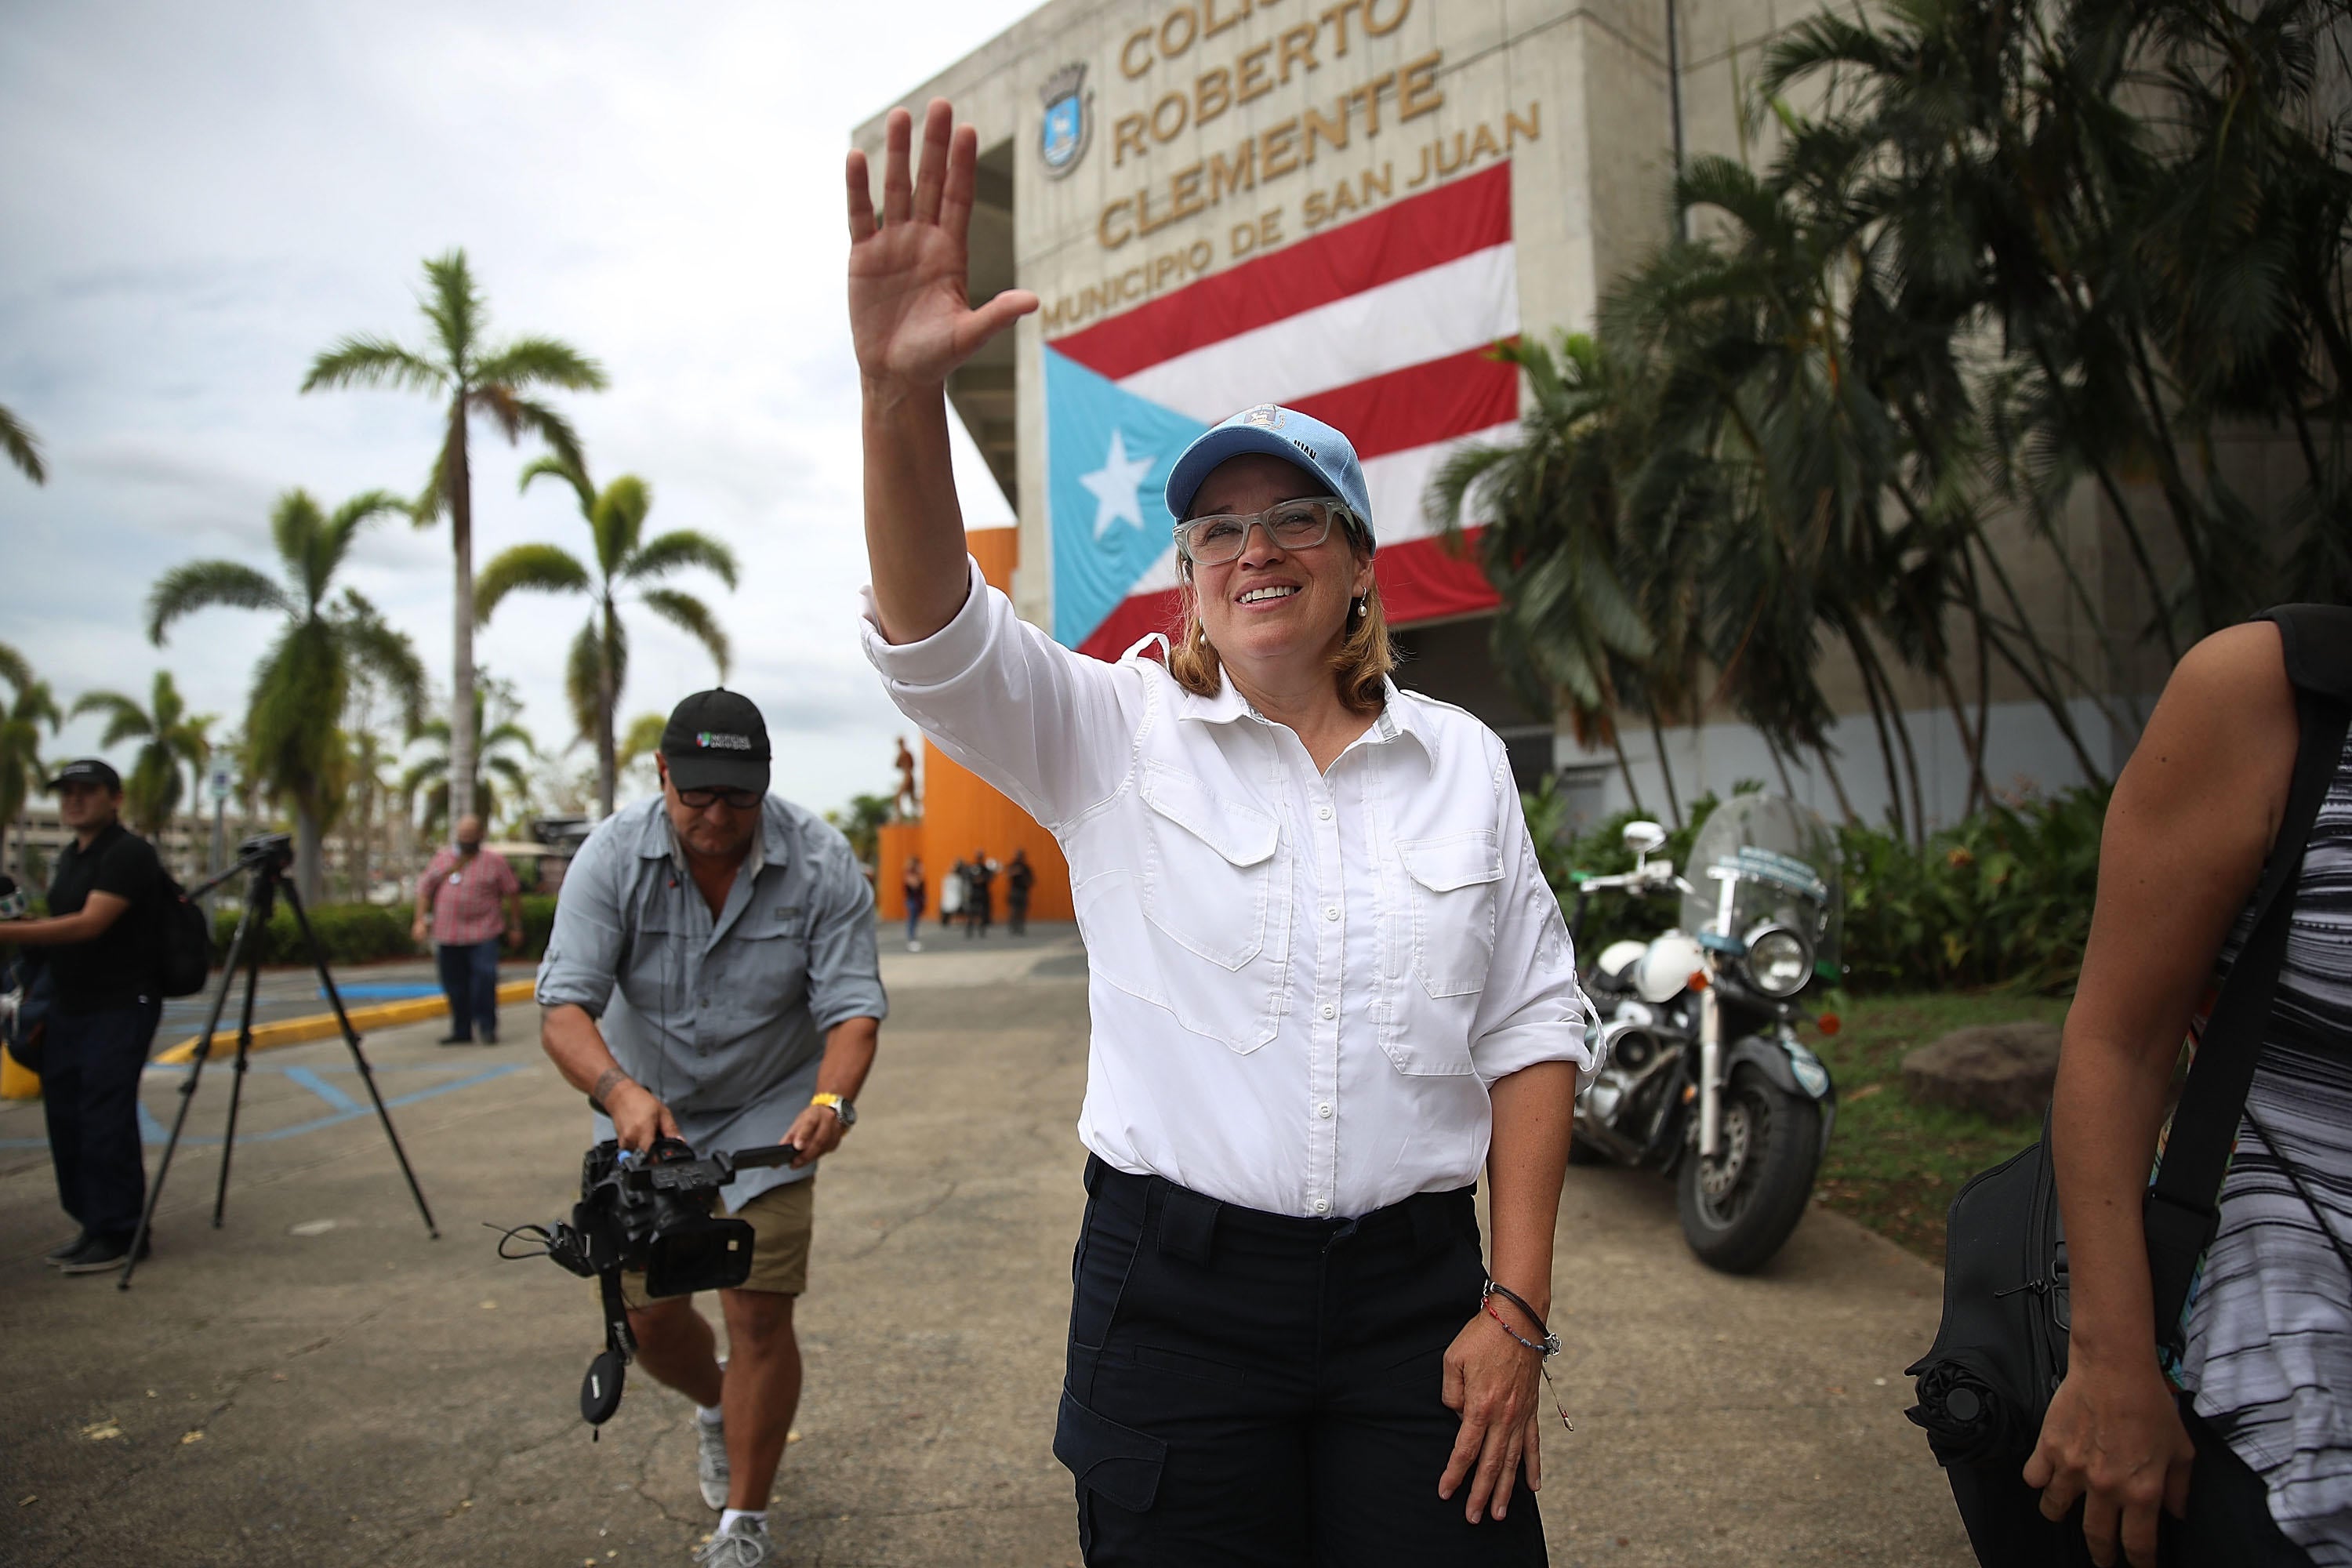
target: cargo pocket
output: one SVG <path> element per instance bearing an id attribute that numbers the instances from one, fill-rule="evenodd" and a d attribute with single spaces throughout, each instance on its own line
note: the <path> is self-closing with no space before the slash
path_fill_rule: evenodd
<path id="1" fill-rule="evenodd" d="M 1495 941 L 1496 886 L 1503 876 L 1498 844 L 1494 831 L 1482 829 L 1446 837 L 1399 842 L 1396 848 L 1411 879 L 1413 960 L 1416 975 L 1430 997 L 1438 998 L 1475 994 L 1485 987 L 1492 963 Z"/>
<path id="2" fill-rule="evenodd" d="M 1070 1470 L 1081 1493 L 1092 1493 L 1123 1510 L 1137 1513 L 1148 1512 L 1153 1505 L 1168 1450 L 1164 1440 L 1106 1418 L 1077 1401 L 1066 1387 L 1061 1398 L 1053 1446 L 1054 1456 Z"/>

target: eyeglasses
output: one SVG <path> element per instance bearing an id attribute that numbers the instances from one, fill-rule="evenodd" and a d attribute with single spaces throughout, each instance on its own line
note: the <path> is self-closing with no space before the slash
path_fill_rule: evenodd
<path id="1" fill-rule="evenodd" d="M 747 810 L 760 805 L 763 793 L 753 789 L 710 787 L 695 789 L 678 789 L 677 793 L 679 802 L 692 809 L 702 810 L 719 801 L 735 810 Z"/>
<path id="2" fill-rule="evenodd" d="M 1351 510 L 1336 497 L 1287 500 L 1255 514 L 1213 514 L 1192 518 L 1176 525 L 1173 533 L 1179 551 L 1194 565 L 1223 564 L 1240 558 L 1252 526 L 1262 527 L 1276 548 L 1286 551 L 1308 550 L 1326 542 L 1335 522 L 1355 523 Z"/>

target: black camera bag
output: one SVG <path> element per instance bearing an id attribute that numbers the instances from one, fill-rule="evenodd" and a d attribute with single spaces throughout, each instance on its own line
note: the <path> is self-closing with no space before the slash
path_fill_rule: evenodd
<path id="1" fill-rule="evenodd" d="M 2062 1525 L 2045 1521 L 2021 1472 L 2035 1447 L 2049 1404 L 2065 1373 L 2070 1312 L 2069 1272 L 2046 1121 L 2038 1142 L 1969 1180 L 1948 1209 L 1944 1313 L 1934 1345 L 1909 1369 L 1919 1402 L 1906 1414 L 1927 1432 L 1981 1561 L 2025 1567 L 2087 1563 L 2078 1515 Z M 2254 927 L 2211 1011 L 2143 1209 L 2158 1344 L 2179 1352 L 2184 1307 L 2197 1267 L 2219 1226 L 2218 1203 L 2284 962 L 2302 854 L 2342 757 L 2352 705 L 2352 608 L 2291 605 L 2264 613 L 2280 629 L 2301 732 L 2287 805 L 2253 900 Z"/>

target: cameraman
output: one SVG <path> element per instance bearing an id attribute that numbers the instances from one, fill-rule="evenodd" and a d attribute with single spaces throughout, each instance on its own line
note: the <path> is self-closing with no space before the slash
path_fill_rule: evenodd
<path id="1" fill-rule="evenodd" d="M 756 1232 L 752 1269 L 742 1288 L 719 1292 L 731 1359 L 716 1361 L 712 1331 L 688 1298 L 647 1300 L 641 1274 L 624 1277 L 640 1365 L 698 1405 L 699 1479 L 707 1506 L 725 1511 L 699 1563 L 753 1568 L 774 1560 L 764 1511 L 797 1402 L 803 1372 L 792 1321 L 794 1300 L 806 1287 L 815 1161 L 836 1146 L 856 1118 L 853 1102 L 871 1066 L 886 1003 L 877 971 L 872 892 L 846 840 L 813 814 L 769 795 L 770 742 L 759 710 L 741 695 L 718 689 L 688 697 L 670 715 L 656 758 L 663 795 L 622 809 L 598 826 L 566 873 L 537 988 L 544 1047 L 567 1079 L 602 1108 L 595 1134 L 643 1151 L 657 1137 L 682 1137 L 698 1154 L 784 1142 L 801 1150 L 790 1168 L 744 1171 L 722 1194 L 716 1213 L 746 1220 Z"/>
<path id="2" fill-rule="evenodd" d="M 130 1251 L 146 1194 L 137 1111 L 138 1085 L 161 1017 L 159 911 L 163 873 L 153 846 L 120 824 L 122 786 L 116 770 L 100 759 L 68 763 L 47 786 L 58 795 L 60 820 L 76 837 L 60 853 L 47 893 L 48 918 L 9 922 L 0 933 L 8 942 L 46 949 L 53 994 L 42 1052 L 46 1120 L 62 1205 L 80 1226 L 80 1234 L 47 1253 L 47 1261 L 66 1273 L 100 1273 L 120 1267 Z"/>

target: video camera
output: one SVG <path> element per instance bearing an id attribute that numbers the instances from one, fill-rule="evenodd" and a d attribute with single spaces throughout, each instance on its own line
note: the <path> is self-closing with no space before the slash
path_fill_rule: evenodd
<path id="1" fill-rule="evenodd" d="M 620 1288 L 623 1270 L 643 1271 L 649 1299 L 740 1286 L 752 1262 L 753 1233 L 748 1222 L 712 1215 L 713 1200 L 740 1170 L 787 1164 L 799 1152 L 790 1144 L 775 1144 L 700 1157 L 683 1141 L 662 1137 L 642 1156 L 606 1140 L 583 1156 L 581 1194 L 569 1224 L 522 1227 L 507 1235 L 530 1235 L 545 1242 L 545 1255 L 576 1276 L 598 1279 L 604 1300 L 607 1349 L 594 1359 L 582 1386 L 581 1413 L 592 1426 L 599 1426 L 615 1411 L 635 1347 Z"/>

